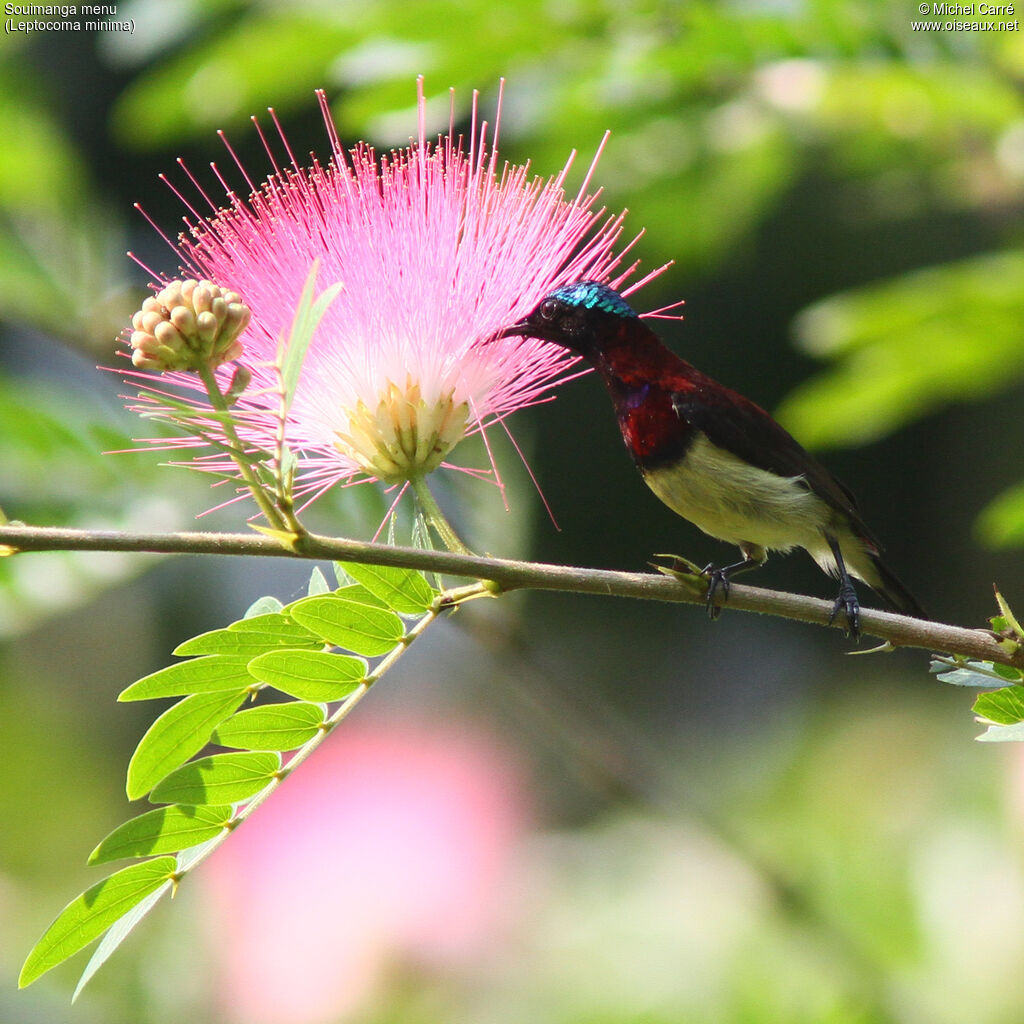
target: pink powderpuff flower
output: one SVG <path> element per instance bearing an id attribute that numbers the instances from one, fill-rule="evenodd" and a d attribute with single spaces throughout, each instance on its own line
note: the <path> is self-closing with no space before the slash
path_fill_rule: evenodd
<path id="1" fill-rule="evenodd" d="M 319 260 L 318 289 L 341 283 L 313 337 L 283 431 L 286 445 L 296 456 L 296 496 L 310 501 L 334 483 L 373 479 L 400 485 L 442 466 L 459 440 L 503 421 L 514 411 L 542 401 L 573 361 L 562 350 L 533 339 L 493 339 L 496 330 L 526 313 L 554 288 L 584 277 L 608 281 L 620 289 L 637 265 L 621 268 L 622 258 L 635 241 L 616 253 L 624 215 L 607 217 L 588 188 L 602 144 L 576 197 L 567 199 L 564 186 L 572 161 L 548 181 L 532 176 L 527 166 L 498 165 L 496 145 L 501 97 L 491 142 L 486 122 L 478 124 L 475 93 L 468 150 L 454 132 L 454 96 L 449 132 L 431 144 L 426 137 L 422 79 L 418 81 L 419 138 L 404 149 L 380 156 L 364 143 L 344 152 L 322 91 L 318 95 L 331 147 L 330 161 L 300 168 L 271 109 L 271 115 L 290 163 L 280 168 L 264 135 L 260 132 L 274 171 L 258 189 L 228 146 L 252 194 L 240 199 L 213 165 L 228 200 L 220 208 L 184 170 L 212 213 L 203 217 L 178 193 L 191 211 L 176 246 L 186 277 L 204 279 L 241 296 L 252 317 L 239 339 L 251 382 L 232 407 L 240 439 L 255 449 L 272 451 L 279 426 L 279 385 L 274 364 L 280 337 L 287 337 L 302 290 L 314 263 Z M 177 386 L 211 438 L 223 437 L 223 427 L 204 399 L 193 397 L 202 387 L 194 375 L 173 371 L 161 379 Z M 173 419 L 177 413 L 151 379 L 133 409 L 147 415 Z M 223 452 L 195 455 L 186 465 L 221 474 L 235 471 Z M 183 451 L 205 444 L 199 436 L 146 442 Z M 222 390 L 227 389 L 233 368 L 227 364 L 216 371 Z M 501 481 L 492 457 L 490 470 L 463 470 Z"/>

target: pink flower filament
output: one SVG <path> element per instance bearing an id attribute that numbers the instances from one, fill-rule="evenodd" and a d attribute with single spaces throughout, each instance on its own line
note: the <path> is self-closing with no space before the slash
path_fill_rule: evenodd
<path id="1" fill-rule="evenodd" d="M 188 275 L 211 280 L 242 295 L 253 316 L 240 339 L 253 380 L 234 407 L 241 439 L 255 448 L 271 449 L 278 426 L 275 360 L 279 338 L 288 334 L 297 302 L 314 260 L 320 260 L 319 289 L 339 281 L 342 288 L 321 321 L 308 352 L 285 429 L 287 445 L 298 457 L 297 494 L 313 497 L 340 480 L 377 479 L 389 484 L 424 475 L 443 464 L 457 441 L 544 399 L 574 360 L 555 347 L 534 339 L 493 339 L 496 330 L 525 314 L 555 287 L 584 277 L 609 281 L 619 289 L 636 265 L 618 272 L 624 253 L 615 252 L 623 221 L 595 208 L 597 194 L 587 192 L 597 155 L 576 198 L 568 199 L 563 186 L 573 159 L 551 180 L 532 176 L 527 166 L 498 165 L 486 122 L 478 125 L 475 93 L 469 149 L 454 134 L 454 100 L 450 130 L 433 145 L 425 139 L 425 99 L 419 82 L 419 139 L 407 148 L 380 156 L 363 143 L 344 153 L 322 91 L 318 95 L 331 145 L 331 160 L 300 169 L 274 116 L 290 165 L 279 168 L 261 131 L 274 171 L 257 190 L 239 162 L 252 194 L 241 200 L 216 173 L 228 196 L 221 209 L 190 179 L 214 213 L 202 218 L 193 208 L 177 247 Z M 197 456 L 188 464 L 220 474 L 231 470 L 223 453 Z M 135 408 L 151 415 L 161 407 L 161 394 L 149 388 Z M 194 376 L 167 374 L 181 388 L 199 389 Z M 182 449 L 203 443 L 193 435 L 169 443 Z M 209 420 L 210 434 L 217 436 L 217 420 Z"/>

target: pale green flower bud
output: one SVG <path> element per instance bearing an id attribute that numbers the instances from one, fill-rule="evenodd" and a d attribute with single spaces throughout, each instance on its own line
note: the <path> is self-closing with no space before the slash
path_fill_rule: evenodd
<path id="1" fill-rule="evenodd" d="M 188 279 L 171 281 L 157 295 L 148 297 L 132 318 L 133 331 L 130 337 L 133 364 L 139 369 L 193 371 L 205 366 L 212 369 L 240 357 L 244 348 L 238 338 L 250 321 L 251 312 L 237 293 L 223 289 L 211 282 Z"/>

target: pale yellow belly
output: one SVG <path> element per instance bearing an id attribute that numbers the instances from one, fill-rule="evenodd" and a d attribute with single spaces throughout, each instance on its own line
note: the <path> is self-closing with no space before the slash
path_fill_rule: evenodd
<path id="1" fill-rule="evenodd" d="M 831 518 L 830 506 L 805 487 L 799 477 L 784 477 L 752 466 L 713 444 L 701 433 L 690 448 L 681 466 L 645 471 L 645 479 L 656 495 L 667 505 L 709 535 L 737 545 L 754 545 L 770 550 L 786 551 L 798 546 L 816 550 L 824 544 L 824 533 Z"/>
<path id="2" fill-rule="evenodd" d="M 785 552 L 797 547 L 804 547 L 825 572 L 837 574 L 837 567 L 826 537 L 831 536 L 838 540 L 848 572 L 874 586 L 878 579 L 862 539 L 853 532 L 845 518 L 805 486 L 801 477 L 785 477 L 754 467 L 712 443 L 701 433 L 689 448 L 682 465 L 643 472 L 648 485 L 667 506 L 711 536 L 738 546 L 750 557 L 763 560 L 767 551 Z"/>

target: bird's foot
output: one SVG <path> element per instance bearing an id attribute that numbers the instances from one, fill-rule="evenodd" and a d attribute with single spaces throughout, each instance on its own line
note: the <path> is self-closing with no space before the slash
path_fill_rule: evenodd
<path id="1" fill-rule="evenodd" d="M 728 600 L 730 585 L 728 570 L 716 567 L 712 562 L 702 569 L 702 574 L 708 577 L 708 582 L 706 598 L 706 607 L 710 619 L 715 620 L 721 615 L 722 607 Z M 721 592 L 721 603 L 715 600 Z"/>
<path id="2" fill-rule="evenodd" d="M 860 635 L 859 610 L 859 601 L 855 589 L 848 579 L 841 583 L 839 593 L 834 603 L 828 622 L 830 626 L 834 623 L 841 611 L 845 616 L 847 623 L 847 636 L 855 642 L 859 641 Z"/>

